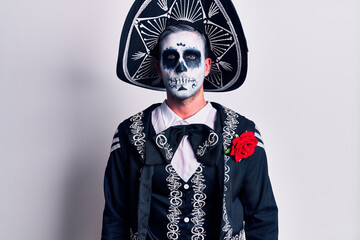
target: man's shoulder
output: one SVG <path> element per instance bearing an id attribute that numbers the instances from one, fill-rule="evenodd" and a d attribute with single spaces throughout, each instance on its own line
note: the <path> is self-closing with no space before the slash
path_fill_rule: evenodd
<path id="1" fill-rule="evenodd" d="M 264 148 L 263 141 L 262 137 L 258 128 L 254 121 L 251 120 L 231 109 L 217 103 L 212 103 L 213 107 L 218 110 L 218 116 L 220 116 L 222 129 L 224 140 L 228 139 L 233 139 L 236 135 L 240 135 L 245 132 L 253 132 L 257 140 L 259 141 L 258 146 Z"/>
<path id="2" fill-rule="evenodd" d="M 211 102 L 211 103 L 216 110 L 217 110 L 219 115 L 220 115 L 222 124 L 226 126 L 231 126 L 235 127 L 236 124 L 236 128 L 241 129 L 248 129 L 248 131 L 251 131 L 256 128 L 254 121 L 251 120 L 241 114 L 235 110 L 232 109 L 220 104 L 215 102 Z"/>
<path id="3" fill-rule="evenodd" d="M 141 111 L 122 121 L 117 127 L 113 136 L 111 148 L 111 153 L 115 150 L 120 148 L 121 145 L 127 145 L 131 143 L 137 147 L 140 152 L 143 147 L 145 139 L 149 129 L 151 118 L 151 114 L 152 110 L 156 108 L 160 104 L 154 104 Z"/>
<path id="4" fill-rule="evenodd" d="M 151 120 L 151 112 L 161 104 L 159 103 L 155 103 L 145 109 L 134 114 L 121 122 L 118 126 L 118 130 L 121 130 L 127 132 L 127 131 L 131 131 L 131 129 L 142 129 L 148 125 L 150 120 Z"/>

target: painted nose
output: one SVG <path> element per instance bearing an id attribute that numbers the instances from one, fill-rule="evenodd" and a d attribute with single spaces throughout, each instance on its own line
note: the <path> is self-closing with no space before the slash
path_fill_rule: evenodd
<path id="1" fill-rule="evenodd" d="M 179 73 L 184 72 L 188 71 L 187 70 L 186 65 L 185 67 L 184 62 L 180 61 L 182 62 L 179 62 L 178 66 L 176 67 L 175 71 Z"/>

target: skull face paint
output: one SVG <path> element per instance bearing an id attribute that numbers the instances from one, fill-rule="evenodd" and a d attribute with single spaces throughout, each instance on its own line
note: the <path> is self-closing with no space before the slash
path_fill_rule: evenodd
<path id="1" fill-rule="evenodd" d="M 174 97 L 181 100 L 189 98 L 199 91 L 203 84 L 205 72 L 205 42 L 199 33 L 187 31 L 178 31 L 170 34 L 163 39 L 160 44 L 160 69 L 163 80 L 167 90 Z"/>

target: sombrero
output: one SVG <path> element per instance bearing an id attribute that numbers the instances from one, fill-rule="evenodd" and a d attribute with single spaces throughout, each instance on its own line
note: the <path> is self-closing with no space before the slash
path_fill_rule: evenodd
<path id="1" fill-rule="evenodd" d="M 121 80 L 137 86 L 155 90 L 166 90 L 163 82 L 158 75 L 155 55 L 153 50 L 157 46 L 159 35 L 170 25 L 183 24 L 187 24 L 202 32 L 207 37 L 210 47 L 210 54 L 212 61 L 210 74 L 205 78 L 204 85 L 204 91 L 221 92 L 233 90 L 241 86 L 245 79 L 247 70 L 247 46 L 240 20 L 232 3 L 231 0 L 135 0 L 135 1 L 128 14 L 123 27 L 121 36 L 117 66 L 117 75 Z"/>

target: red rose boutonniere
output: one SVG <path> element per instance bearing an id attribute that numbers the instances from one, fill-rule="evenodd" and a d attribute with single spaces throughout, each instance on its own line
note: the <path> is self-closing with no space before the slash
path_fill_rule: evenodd
<path id="1" fill-rule="evenodd" d="M 230 153 L 231 156 L 235 156 L 235 158 L 236 162 L 240 162 L 241 160 L 250 156 L 254 153 L 256 145 L 258 144 L 258 140 L 255 137 L 254 133 L 252 132 L 247 132 L 247 131 L 238 136 L 238 135 L 233 139 L 231 148 L 226 151 L 226 153 Z"/>

